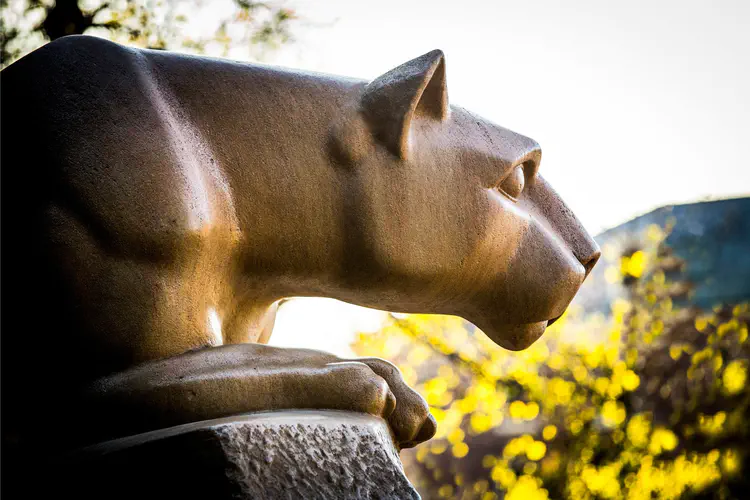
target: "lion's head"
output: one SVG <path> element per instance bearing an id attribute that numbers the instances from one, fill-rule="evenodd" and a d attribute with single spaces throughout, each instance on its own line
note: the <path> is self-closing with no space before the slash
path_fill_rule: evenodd
<path id="1" fill-rule="evenodd" d="M 336 154 L 349 166 L 352 186 L 349 212 L 348 261 L 344 269 L 351 285 L 340 293 L 342 299 L 384 309 L 408 312 L 456 314 L 474 323 L 498 344 L 512 350 L 524 349 L 541 336 L 547 326 L 563 313 L 601 253 L 596 244 L 538 171 L 542 152 L 535 141 L 494 124 L 466 110 L 448 104 L 444 55 L 434 50 L 379 77 L 364 87 L 356 112 L 336 134 Z"/>

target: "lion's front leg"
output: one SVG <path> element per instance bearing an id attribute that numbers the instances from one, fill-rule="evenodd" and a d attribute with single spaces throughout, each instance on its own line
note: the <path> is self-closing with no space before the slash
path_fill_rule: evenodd
<path id="1" fill-rule="evenodd" d="M 398 370 L 391 364 L 375 358 L 345 360 L 324 352 L 302 349 L 287 349 L 255 344 L 239 344 L 199 350 L 168 358 L 142 364 L 120 373 L 97 380 L 85 390 L 79 415 L 87 415 L 87 441 L 99 441 L 187 423 L 254 411 L 290 409 L 335 409 L 367 413 L 388 419 L 400 447 L 410 447 L 433 436 L 435 424 L 423 399 L 405 384 Z"/>

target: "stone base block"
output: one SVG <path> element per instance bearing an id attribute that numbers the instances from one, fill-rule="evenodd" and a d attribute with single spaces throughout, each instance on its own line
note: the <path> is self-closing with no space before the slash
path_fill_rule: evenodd
<path id="1" fill-rule="evenodd" d="M 184 425 L 111 441 L 80 450 L 66 459 L 59 470 L 60 478 L 55 490 L 66 498 L 179 499 L 418 499 L 419 495 L 406 478 L 387 423 L 381 419 L 361 414 L 335 411 L 280 411 L 250 414 Z"/>

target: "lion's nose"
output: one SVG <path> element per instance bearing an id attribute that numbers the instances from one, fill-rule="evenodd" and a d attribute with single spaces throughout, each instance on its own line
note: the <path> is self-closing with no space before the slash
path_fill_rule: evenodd
<path id="1" fill-rule="evenodd" d="M 601 255 L 600 248 L 596 242 L 586 231 L 576 218 L 577 227 L 569 226 L 568 230 L 575 234 L 568 240 L 574 255 L 584 267 L 585 271 L 584 279 L 588 276 L 598 261 Z"/>
<path id="2" fill-rule="evenodd" d="M 587 258 L 581 260 L 586 272 L 585 274 L 586 278 L 598 261 L 601 255 L 601 252 L 597 246 Z"/>

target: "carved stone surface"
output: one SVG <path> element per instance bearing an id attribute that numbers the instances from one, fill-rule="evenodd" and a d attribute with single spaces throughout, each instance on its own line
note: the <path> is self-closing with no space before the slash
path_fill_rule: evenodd
<path id="1" fill-rule="evenodd" d="M 315 499 L 419 499 L 418 495 L 405 476 L 389 427 L 383 419 L 356 413 L 333 411 L 287 411 L 257 413 L 184 425 L 116 440 L 86 448 L 65 461 L 65 489 L 76 497 L 156 498 L 166 494 L 168 498 Z"/>

